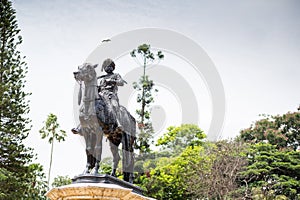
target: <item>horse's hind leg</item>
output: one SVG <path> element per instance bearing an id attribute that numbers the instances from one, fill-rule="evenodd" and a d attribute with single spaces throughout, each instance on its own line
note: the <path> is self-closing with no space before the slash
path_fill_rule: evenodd
<path id="1" fill-rule="evenodd" d="M 118 166 L 118 164 L 120 160 L 120 156 L 118 150 L 118 146 L 114 144 L 110 141 L 109 143 L 110 149 L 112 153 L 113 157 L 113 163 L 111 175 L 112 176 L 116 177 L 116 170 Z"/>

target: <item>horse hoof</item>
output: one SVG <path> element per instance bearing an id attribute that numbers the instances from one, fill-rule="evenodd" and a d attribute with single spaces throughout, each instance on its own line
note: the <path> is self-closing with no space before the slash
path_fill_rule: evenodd
<path id="1" fill-rule="evenodd" d="M 133 179 L 133 177 L 129 177 L 129 181 L 128 182 L 132 184 L 133 184 L 134 177 Z"/>

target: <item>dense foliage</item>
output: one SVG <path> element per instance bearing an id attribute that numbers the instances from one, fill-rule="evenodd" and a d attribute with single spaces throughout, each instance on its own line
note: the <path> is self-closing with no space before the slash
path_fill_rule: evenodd
<path id="1" fill-rule="evenodd" d="M 258 143 L 252 145 L 248 152 L 248 160 L 249 162 L 247 167 L 241 174 L 243 181 L 242 186 L 244 186 L 246 195 L 254 197 L 257 199 L 261 199 L 265 198 L 274 199 L 279 196 L 288 198 L 289 199 L 298 199 L 300 192 L 300 152 L 292 150 L 287 149 L 283 149 L 279 150 L 276 145 L 274 145 L 267 143 Z"/>
<path id="2" fill-rule="evenodd" d="M 196 125 L 190 124 L 184 124 L 178 127 L 171 126 L 167 129 L 168 133 L 167 131 L 163 136 L 159 138 L 157 142 L 157 146 L 161 146 L 163 150 L 167 150 L 173 154 L 177 155 L 178 154 L 182 152 L 186 147 L 191 146 L 198 146 L 202 144 L 203 143 L 202 138 L 203 140 L 206 136 L 202 130 Z"/>
<path id="3" fill-rule="evenodd" d="M 52 182 L 52 187 L 58 187 L 66 185 L 73 183 L 72 182 L 71 178 L 68 176 L 57 176 L 56 178 L 55 176 L 53 183 Z"/>
<path id="4" fill-rule="evenodd" d="M 255 123 L 248 128 L 241 131 L 241 136 L 240 134 L 241 139 L 247 142 L 254 143 L 263 141 L 277 146 L 277 148 L 291 148 L 295 150 L 299 147 L 300 141 L 300 106 L 297 111 L 293 112 L 289 112 L 285 114 L 272 116 L 270 115 L 262 115 L 264 118 L 255 122 Z"/>
<path id="5" fill-rule="evenodd" d="M 248 154 L 248 159 L 249 163 L 246 170 L 242 174 L 244 178 L 244 183 L 245 191 L 257 199 L 266 198 L 273 199 L 277 198 L 288 199 L 299 199 L 300 189 L 300 153 L 299 149 L 300 135 L 300 114 L 299 109 L 294 112 L 287 112 L 286 114 L 271 116 L 267 115 L 263 115 L 264 118 L 257 121 L 248 128 L 241 131 L 240 139 L 245 142 L 252 144 Z"/>
<path id="6" fill-rule="evenodd" d="M 45 191 L 45 182 L 43 181 L 44 175 L 42 171 L 42 167 L 38 164 L 32 164 L 32 160 L 35 158 L 31 148 L 26 147 L 23 142 L 28 136 L 30 129 L 30 120 L 27 116 L 29 109 L 28 101 L 25 99 L 31 94 L 24 92 L 25 82 L 25 77 L 27 73 L 27 67 L 22 56 L 18 49 L 18 45 L 22 44 L 22 38 L 19 34 L 20 30 L 17 25 L 16 14 L 11 2 L 7 0 L 1 0 L 0 3 L 0 86 L 0 198 L 8 200 L 23 199 L 45 199 L 42 195 Z"/>
<path id="7" fill-rule="evenodd" d="M 144 174 L 137 177 L 136 183 L 146 190 L 149 196 L 159 199 L 243 199 L 264 200 L 273 199 L 282 200 L 293 199 L 295 200 L 300 199 L 300 155 L 299 146 L 300 117 L 299 109 L 295 112 L 289 112 L 285 114 L 273 116 L 262 115 L 265 117 L 257 121 L 247 129 L 242 130 L 239 136 L 234 141 L 226 141 L 210 142 L 203 140 L 205 136 L 203 132 L 195 125 L 184 124 L 178 127 L 169 127 L 167 132 L 157 141 L 157 145 L 160 147 L 160 151 L 152 151 L 148 160 L 142 163 L 137 163 L 140 170 L 144 170 Z"/>

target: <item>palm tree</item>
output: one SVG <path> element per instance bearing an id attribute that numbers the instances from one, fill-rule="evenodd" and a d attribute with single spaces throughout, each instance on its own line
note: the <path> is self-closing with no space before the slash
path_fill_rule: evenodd
<path id="1" fill-rule="evenodd" d="M 51 145 L 50 161 L 48 175 L 48 189 L 49 187 L 50 180 L 51 166 L 52 168 L 53 153 L 54 141 L 57 140 L 58 142 L 65 141 L 65 137 L 67 136 L 65 131 L 60 129 L 59 131 L 59 128 L 60 126 L 57 121 L 57 116 L 51 113 L 50 113 L 47 118 L 47 120 L 43 123 L 45 123 L 44 127 L 42 127 L 39 131 L 42 139 L 48 138 L 48 141 Z"/>

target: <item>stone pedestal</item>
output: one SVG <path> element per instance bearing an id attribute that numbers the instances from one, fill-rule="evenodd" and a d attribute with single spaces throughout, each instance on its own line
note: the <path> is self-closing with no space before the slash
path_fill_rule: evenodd
<path id="1" fill-rule="evenodd" d="M 78 176 L 73 179 L 73 183 L 69 185 L 58 187 L 52 189 L 45 195 L 52 200 L 154 200 L 154 199 L 146 197 L 142 195 L 142 190 L 138 187 L 134 185 L 118 179 L 114 177 L 107 175 L 81 175 L 83 176 Z"/>

